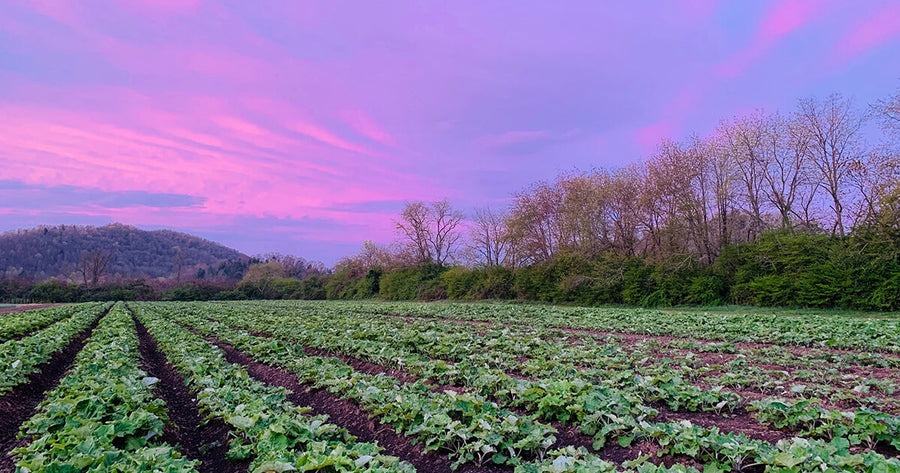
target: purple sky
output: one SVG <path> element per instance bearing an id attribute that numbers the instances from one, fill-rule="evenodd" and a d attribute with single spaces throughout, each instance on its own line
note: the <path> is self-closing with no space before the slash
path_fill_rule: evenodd
<path id="1" fill-rule="evenodd" d="M 195 233 L 249 253 L 280 251 L 333 263 L 342 255 L 357 251 L 363 239 L 392 240 L 392 220 L 406 200 L 448 198 L 463 211 L 486 204 L 504 205 L 514 191 L 572 168 L 615 167 L 644 158 L 662 138 L 710 133 L 720 119 L 758 108 L 791 110 L 798 98 L 841 91 L 863 104 L 889 96 L 900 84 L 900 3 L 894 1 L 764 1 L 602 2 L 595 1 L 347 2 L 159 0 L 110 2 L 6 0 L 0 3 L 0 231 L 43 224 L 101 224 L 117 221 L 146 228 L 171 228 Z"/>

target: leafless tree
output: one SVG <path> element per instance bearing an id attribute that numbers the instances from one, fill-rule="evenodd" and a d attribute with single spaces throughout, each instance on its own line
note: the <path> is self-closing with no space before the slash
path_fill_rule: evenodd
<path id="1" fill-rule="evenodd" d="M 736 176 L 742 186 L 744 210 L 750 217 L 747 240 L 755 239 L 765 228 L 762 205 L 763 201 L 763 189 L 765 174 L 764 148 L 768 118 L 760 110 L 752 114 L 741 117 L 720 125 L 720 134 L 727 144 L 726 151 L 730 156 L 733 164 L 737 171 Z"/>
<path id="2" fill-rule="evenodd" d="M 881 100 L 872 106 L 874 112 L 877 117 L 881 118 L 884 129 L 900 136 L 900 89 L 891 99 Z"/>
<path id="3" fill-rule="evenodd" d="M 640 171 L 635 165 L 619 170 L 612 174 L 609 184 L 609 216 L 614 227 L 613 240 L 613 247 L 626 255 L 634 255 L 637 251 L 637 243 L 640 236 L 638 232 L 641 188 L 640 183 Z"/>
<path id="4" fill-rule="evenodd" d="M 400 220 L 395 221 L 395 228 L 413 250 L 418 263 L 435 263 L 441 265 L 448 263 L 455 257 L 455 252 L 462 235 L 459 228 L 464 218 L 463 214 L 453 208 L 447 199 L 429 203 L 421 202 L 413 202 L 406 205 L 401 213 Z"/>
<path id="5" fill-rule="evenodd" d="M 78 273 L 82 276 L 83 284 L 89 287 L 96 287 L 105 273 L 106 273 L 113 256 L 110 252 L 99 250 L 84 251 L 80 254 L 79 261 L 77 268 Z"/>
<path id="6" fill-rule="evenodd" d="M 882 223 L 883 213 L 882 208 L 888 200 L 900 190 L 900 158 L 886 148 L 873 149 L 864 159 L 855 160 L 851 165 L 848 174 L 848 180 L 855 191 L 860 197 L 859 207 L 855 213 L 856 225 L 877 225 Z"/>
<path id="7" fill-rule="evenodd" d="M 509 241 L 506 224 L 507 215 L 506 211 L 500 211 L 487 207 L 475 209 L 473 225 L 470 231 L 470 245 L 480 261 L 488 267 L 502 265 L 506 258 Z"/>
<path id="8" fill-rule="evenodd" d="M 809 158 L 810 137 L 793 121 L 786 120 L 778 114 L 772 114 L 766 122 L 764 132 L 764 143 L 762 153 L 764 168 L 763 178 L 765 182 L 763 193 L 768 204 L 772 206 L 778 214 L 781 228 L 785 230 L 792 230 L 794 217 L 797 213 L 796 203 L 802 198 L 802 190 L 804 186 L 808 187 L 810 195 L 814 193 L 817 186 L 811 184 L 811 165 Z"/>
<path id="9" fill-rule="evenodd" d="M 525 191 L 516 194 L 510 212 L 508 223 L 509 235 L 516 249 L 517 260 L 521 263 L 525 264 L 548 260 L 556 253 L 560 243 L 561 235 L 559 222 L 564 196 L 562 191 L 558 186 L 546 183 L 540 183 Z"/>
<path id="10" fill-rule="evenodd" d="M 392 270 L 415 265 L 417 262 L 406 246 L 394 244 L 390 246 L 380 245 L 371 240 L 366 240 L 357 254 L 341 258 L 335 265 L 335 271 L 342 271 L 349 270 L 354 277 L 363 275 L 370 270 L 378 268 L 385 270 Z"/>
<path id="11" fill-rule="evenodd" d="M 429 209 L 427 204 L 423 202 L 413 202 L 406 205 L 402 211 L 400 220 L 395 222 L 395 227 L 398 232 L 402 234 L 413 250 L 419 263 L 423 263 L 433 261 L 433 257 L 430 245 L 431 233 L 431 219 L 429 215 Z"/>
<path id="12" fill-rule="evenodd" d="M 433 229 L 430 240 L 430 245 L 433 251 L 434 262 L 440 265 L 450 262 L 455 256 L 455 252 L 462 235 L 459 228 L 465 217 L 460 211 L 453 209 L 448 200 L 444 200 L 432 202 L 430 206 Z"/>
<path id="13" fill-rule="evenodd" d="M 809 157 L 823 180 L 822 186 L 831 199 L 831 207 L 834 217 L 832 232 L 841 235 L 845 234 L 844 221 L 844 207 L 843 196 L 846 184 L 845 178 L 852 164 L 860 156 L 860 131 L 863 121 L 862 115 L 854 109 L 852 101 L 838 94 L 832 94 L 823 100 L 807 99 L 800 101 L 797 112 L 798 124 L 810 140 Z"/>

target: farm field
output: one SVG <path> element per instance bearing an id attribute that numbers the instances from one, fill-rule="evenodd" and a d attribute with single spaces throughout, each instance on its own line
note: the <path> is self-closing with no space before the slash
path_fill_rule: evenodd
<path id="1" fill-rule="evenodd" d="M 79 304 L 0 315 L 0 471 L 40 471 L 281 472 L 285 471 L 434 472 L 683 472 L 762 471 L 785 472 L 900 472 L 900 316 L 859 317 L 811 313 L 785 314 L 763 310 L 718 312 L 568 307 L 514 304 L 258 301 L 177 303 L 144 302 Z"/>

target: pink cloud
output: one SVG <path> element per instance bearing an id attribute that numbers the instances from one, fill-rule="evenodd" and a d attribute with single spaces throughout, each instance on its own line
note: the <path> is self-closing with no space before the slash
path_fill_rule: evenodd
<path id="1" fill-rule="evenodd" d="M 358 109 L 343 111 L 342 116 L 347 124 L 357 133 L 371 140 L 386 146 L 395 146 L 395 138 L 385 131 L 366 113 Z"/>
<path id="2" fill-rule="evenodd" d="M 634 134 L 635 142 L 637 142 L 643 154 L 649 154 L 655 151 L 661 142 L 665 139 L 673 137 L 675 135 L 673 126 L 666 122 L 657 122 L 639 129 Z"/>
<path id="3" fill-rule="evenodd" d="M 831 56 L 839 62 L 844 63 L 851 61 L 871 50 L 882 46 L 900 37 L 900 4 L 894 3 L 878 11 L 857 24 L 853 29 L 837 41 L 832 50 Z"/>
<path id="4" fill-rule="evenodd" d="M 302 122 L 295 122 L 286 126 L 290 129 L 314 139 L 318 141 L 335 147 L 341 149 L 367 155 L 375 155 L 376 153 L 360 145 L 346 141 L 328 130 L 315 124 Z"/>
<path id="5" fill-rule="evenodd" d="M 0 147 L 9 151 L 0 172 L 0 179 L 20 180 L 30 184 L 79 186 L 113 191 L 143 190 L 147 191 L 186 192 L 205 199 L 201 207 L 180 211 L 189 214 L 274 216 L 281 218 L 325 218 L 349 223 L 359 214 L 352 212 L 337 212 L 329 209 L 337 204 L 426 198 L 435 188 L 425 180 L 379 166 L 378 162 L 368 161 L 350 167 L 311 157 L 330 149 L 361 151 L 321 126 L 304 122 L 296 127 L 303 133 L 330 145 L 326 147 L 311 146 L 251 120 L 229 114 L 213 115 L 206 124 L 158 110 L 153 116 L 153 131 L 117 126 L 76 113 L 37 107 L 25 108 L 0 104 Z M 140 208 L 130 217 L 124 209 L 73 209 L 86 215 L 102 215 L 128 222 L 155 225 L 151 210 Z M 201 115 L 226 107 L 222 103 L 206 101 L 207 109 L 198 111 Z M 134 123 L 127 108 L 118 112 L 116 121 Z M 214 137 L 203 131 L 193 131 L 198 126 L 217 126 Z M 169 215 L 173 210 L 164 210 L 158 215 Z"/>
<path id="6" fill-rule="evenodd" d="M 823 13 L 825 4 L 823 0 L 789 0 L 775 2 L 771 8 L 767 11 L 752 40 L 745 48 L 732 55 L 714 69 L 717 74 L 724 77 L 737 77 L 744 73 L 751 64 L 767 53 L 779 40 L 811 23 Z"/>

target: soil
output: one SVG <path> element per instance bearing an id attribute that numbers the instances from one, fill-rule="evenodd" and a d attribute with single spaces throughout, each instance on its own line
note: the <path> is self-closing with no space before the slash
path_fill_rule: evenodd
<path id="1" fill-rule="evenodd" d="M 144 325 L 135 320 L 142 360 L 142 368 L 148 375 L 159 379 L 154 390 L 155 395 L 165 401 L 170 422 L 164 432 L 164 440 L 169 444 L 175 446 L 188 458 L 202 462 L 196 469 L 201 473 L 210 473 L 219 472 L 226 473 L 247 471 L 250 461 L 232 462 L 226 458 L 230 429 L 221 418 L 213 418 L 204 422 L 197 403 L 182 377 L 159 350 L 156 342 L 149 333 Z"/>
<path id="2" fill-rule="evenodd" d="M 10 472 L 14 470 L 15 464 L 15 458 L 10 454 L 11 449 L 28 444 L 28 438 L 17 439 L 17 435 L 22 424 L 34 415 L 39 404 L 45 397 L 46 392 L 56 387 L 72 365 L 77 354 L 81 351 L 87 340 L 99 322 L 109 309 L 99 317 L 87 328 L 80 333 L 61 351 L 53 355 L 49 361 L 39 367 L 39 371 L 28 376 L 28 382 L 20 385 L 0 398 L 0 465 L 0 472 Z"/>
<path id="3" fill-rule="evenodd" d="M 16 313 L 52 307 L 58 306 L 64 304 L 29 304 L 27 305 L 22 305 L 10 307 L 0 308 L 0 315 Z"/>
<path id="4" fill-rule="evenodd" d="M 659 411 L 659 416 L 653 419 L 654 422 L 677 422 L 683 420 L 687 420 L 694 424 L 707 428 L 717 427 L 722 432 L 731 432 L 739 434 L 743 434 L 749 438 L 774 443 L 782 439 L 790 439 L 795 432 L 784 430 L 776 430 L 759 423 L 749 412 L 742 408 L 738 409 L 731 413 L 720 414 L 703 411 L 697 412 L 681 411 L 677 412 L 673 411 L 663 404 L 654 402 L 653 407 Z"/>

